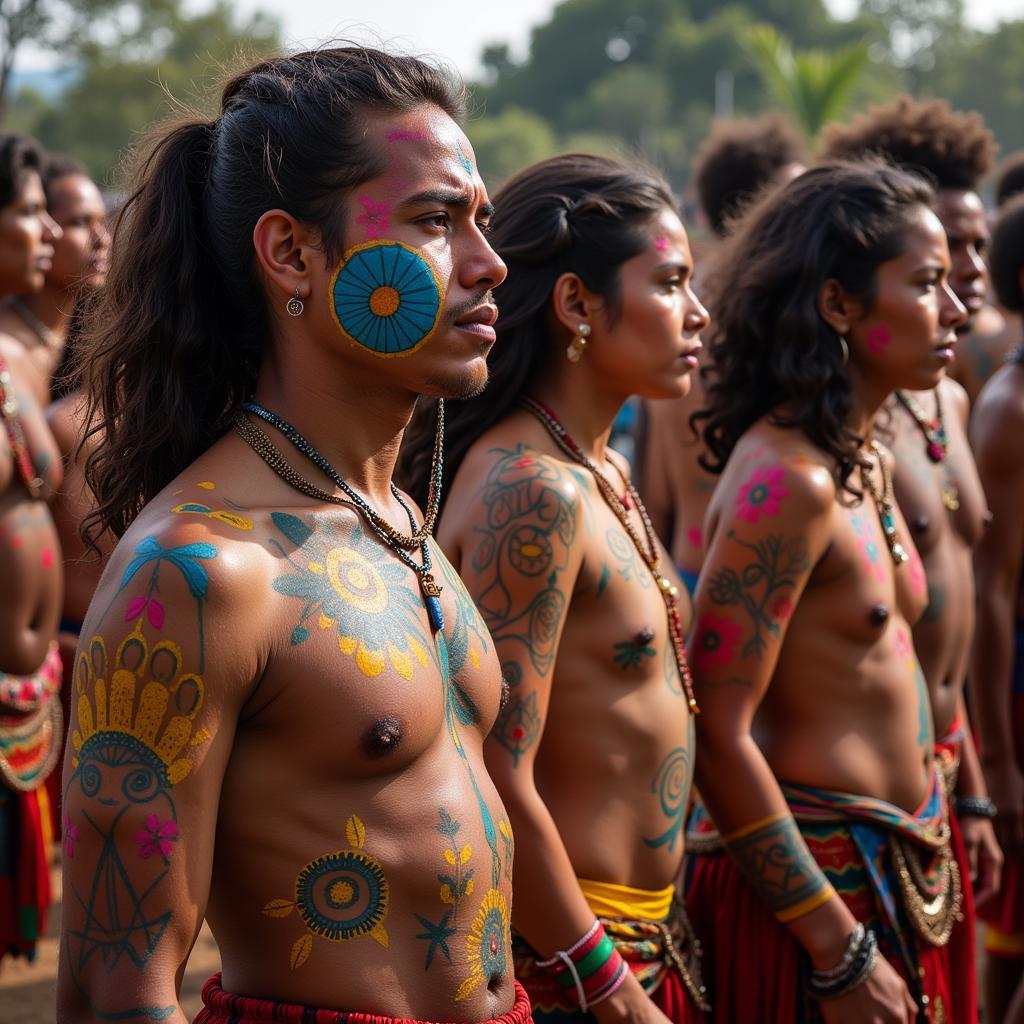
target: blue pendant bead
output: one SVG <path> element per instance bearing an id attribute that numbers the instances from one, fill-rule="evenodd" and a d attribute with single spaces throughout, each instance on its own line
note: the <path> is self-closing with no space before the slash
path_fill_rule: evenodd
<path id="1" fill-rule="evenodd" d="M 444 628 L 444 619 L 440 598 L 427 596 L 425 600 L 426 607 L 431 627 L 435 632 L 441 632 Z"/>

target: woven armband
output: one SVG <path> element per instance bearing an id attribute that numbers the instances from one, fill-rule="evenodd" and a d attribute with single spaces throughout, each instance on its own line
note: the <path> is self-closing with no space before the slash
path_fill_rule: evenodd
<path id="1" fill-rule="evenodd" d="M 628 967 L 599 922 L 595 920 L 594 924 L 579 940 L 566 950 L 558 952 L 548 960 L 537 962 L 538 966 L 552 973 L 563 989 L 574 989 L 582 1012 L 602 1001 L 615 992 L 625 979 Z"/>

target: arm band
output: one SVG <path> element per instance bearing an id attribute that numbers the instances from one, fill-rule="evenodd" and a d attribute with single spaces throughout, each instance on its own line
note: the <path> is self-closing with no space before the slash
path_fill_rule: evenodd
<path id="1" fill-rule="evenodd" d="M 536 962 L 538 966 L 550 972 L 564 989 L 575 988 L 581 1012 L 610 996 L 624 981 L 628 968 L 625 962 L 608 937 L 599 921 L 595 920 L 590 929 L 567 950 L 557 952 L 550 959 Z"/>

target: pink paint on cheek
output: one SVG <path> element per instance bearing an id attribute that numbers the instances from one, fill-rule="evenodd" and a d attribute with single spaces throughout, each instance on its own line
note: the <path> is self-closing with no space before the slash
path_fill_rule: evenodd
<path id="1" fill-rule="evenodd" d="M 48 569 L 52 568 L 54 560 L 53 550 L 47 547 L 41 551 L 41 561 L 44 568 Z"/>
<path id="2" fill-rule="evenodd" d="M 356 217 L 356 222 L 364 226 L 367 240 L 373 240 L 377 239 L 389 228 L 391 207 L 385 201 L 377 202 L 366 196 L 359 196 L 358 200 L 365 212 Z"/>
<path id="3" fill-rule="evenodd" d="M 388 133 L 386 137 L 388 142 L 411 141 L 422 141 L 426 139 L 426 133 L 416 130 L 395 130 Z"/>
<path id="4" fill-rule="evenodd" d="M 658 236 L 655 241 L 655 248 L 658 253 L 664 254 L 669 249 L 669 240 L 664 236 Z"/>
<path id="5" fill-rule="evenodd" d="M 888 348 L 892 340 L 891 332 L 887 324 L 882 323 L 870 328 L 867 334 L 867 346 L 869 351 L 873 354 L 877 355 L 882 353 Z"/>
<path id="6" fill-rule="evenodd" d="M 694 549 L 699 550 L 702 548 L 702 530 L 698 527 L 692 527 L 687 530 L 686 535 L 687 540 Z"/>

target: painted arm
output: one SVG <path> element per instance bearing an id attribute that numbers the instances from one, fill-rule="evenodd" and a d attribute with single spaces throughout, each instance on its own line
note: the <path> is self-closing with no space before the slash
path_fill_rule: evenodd
<path id="1" fill-rule="evenodd" d="M 518 446 L 514 451 L 498 451 L 493 467 L 475 497 L 466 535 L 459 540 L 463 556 L 460 573 L 491 631 L 509 690 L 506 702 L 483 749 L 488 769 L 505 805 L 516 839 L 514 925 L 543 960 L 571 947 L 592 925 L 595 917 L 579 887 L 573 867 L 555 823 L 535 784 L 534 763 L 542 740 L 559 645 L 580 566 L 585 497 L 566 464 Z M 618 1020 L 666 1022 L 630 973 L 614 995 L 591 1010 L 603 1024 Z"/>
<path id="2" fill-rule="evenodd" d="M 91 606 L 80 643 L 72 685 L 70 736 L 64 774 L 63 912 L 58 985 L 58 1021 L 182 1022 L 176 983 L 203 920 L 209 889 L 218 801 L 241 701 L 255 667 L 239 652 L 254 649 L 242 637 L 248 626 L 231 608 L 230 589 L 218 547 L 203 529 L 190 524 L 147 536 L 133 532 L 116 553 Z"/>
<path id="3" fill-rule="evenodd" d="M 1017 765 L 1011 699 L 1014 664 L 1016 608 L 1020 588 L 1024 539 L 1020 514 L 1024 501 L 1024 452 L 1018 444 L 1006 444 L 1007 438 L 1018 437 L 1024 428 L 1024 411 L 1016 397 L 999 408 L 987 406 L 983 395 L 972 424 L 972 438 L 980 477 L 993 518 L 975 552 L 974 563 L 976 581 L 977 623 L 970 667 L 972 717 L 979 734 L 982 765 L 990 794 L 997 806 L 996 833 L 1005 856 L 1010 860 L 1024 861 L 1024 780 Z"/>

